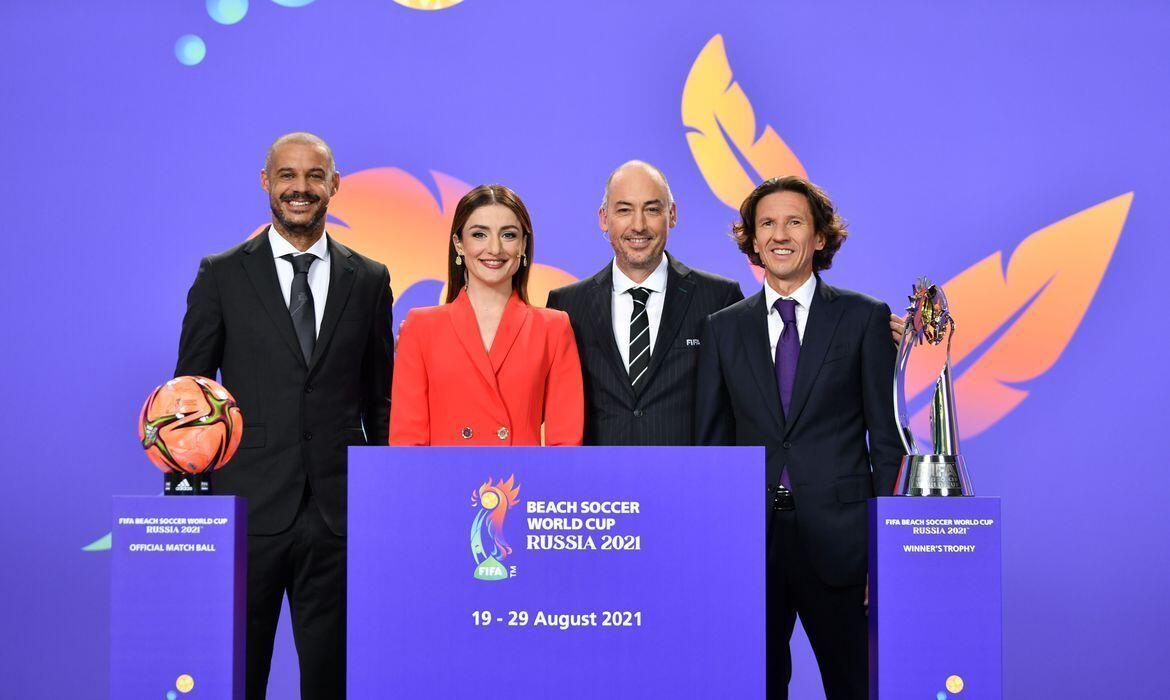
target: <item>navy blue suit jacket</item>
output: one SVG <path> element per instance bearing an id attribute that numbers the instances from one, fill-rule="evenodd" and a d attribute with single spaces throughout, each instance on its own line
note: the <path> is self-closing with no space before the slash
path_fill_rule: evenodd
<path id="1" fill-rule="evenodd" d="M 867 553 L 867 499 L 876 494 L 890 494 L 904 453 L 894 415 L 892 384 L 896 350 L 889 337 L 889 306 L 866 295 L 830 286 L 819 278 L 802 340 L 795 383 L 787 416 L 782 410 L 767 329 L 767 311 L 763 290 L 709 317 L 700 351 L 696 397 L 696 441 L 702 445 L 756 445 L 765 447 L 767 483 L 778 484 L 782 467 L 787 466 L 795 501 L 800 540 L 819 577 L 830 586 L 858 585 L 865 581 Z"/>

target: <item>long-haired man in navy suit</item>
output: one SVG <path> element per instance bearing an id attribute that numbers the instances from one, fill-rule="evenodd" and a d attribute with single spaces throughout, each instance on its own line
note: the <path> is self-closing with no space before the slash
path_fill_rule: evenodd
<path id="1" fill-rule="evenodd" d="M 614 257 L 598 274 L 549 293 L 547 306 L 569 313 L 581 358 L 586 404 L 584 439 L 585 445 L 693 445 L 694 382 L 702 327 L 708 315 L 744 297 L 736 281 L 690 268 L 666 252 L 669 230 L 677 224 L 677 207 L 666 179 L 659 169 L 643 161 L 629 161 L 613 171 L 607 180 L 597 219 L 613 250 Z"/>
<path id="2" fill-rule="evenodd" d="M 788 646 L 797 613 L 809 637 L 829 700 L 867 698 L 867 626 L 866 622 L 867 498 L 891 493 L 903 451 L 894 417 L 891 388 L 895 357 L 889 306 L 865 295 L 829 285 L 820 278 L 849 234 L 826 193 L 804 179 L 789 176 L 765 181 L 744 200 L 734 234 L 741 251 L 766 273 L 763 290 L 711 316 L 701 343 L 696 394 L 696 429 L 698 444 L 765 446 L 768 509 L 767 564 L 768 697 L 785 699 L 792 666 Z"/>

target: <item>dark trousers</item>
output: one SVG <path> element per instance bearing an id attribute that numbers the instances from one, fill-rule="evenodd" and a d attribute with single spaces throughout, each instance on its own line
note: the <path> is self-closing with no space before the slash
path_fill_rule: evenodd
<path id="1" fill-rule="evenodd" d="M 265 699 L 276 630 L 283 598 L 287 594 L 299 664 L 301 700 L 343 700 L 345 696 L 345 596 L 346 552 L 345 538 L 334 534 L 325 523 L 308 489 L 292 525 L 277 535 L 248 535 L 248 555 L 246 696 L 248 700 Z"/>
<path id="2" fill-rule="evenodd" d="M 769 512 L 767 541 L 767 680 L 769 700 L 787 699 L 792 667 L 790 641 L 798 613 L 817 660 L 827 700 L 866 700 L 868 695 L 867 622 L 864 604 L 864 586 L 831 587 L 822 582 L 813 570 L 799 541 L 795 511 Z"/>

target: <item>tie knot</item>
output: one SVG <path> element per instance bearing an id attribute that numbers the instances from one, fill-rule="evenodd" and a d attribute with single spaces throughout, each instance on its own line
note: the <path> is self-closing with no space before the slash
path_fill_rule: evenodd
<path id="1" fill-rule="evenodd" d="M 313 262 L 317 260 L 316 256 L 310 253 L 302 254 L 298 255 L 289 253 L 280 257 L 286 260 L 292 264 L 295 274 L 307 274 Z"/>
<path id="2" fill-rule="evenodd" d="M 639 287 L 635 287 L 628 290 L 629 293 L 633 298 L 635 302 L 644 306 L 647 302 L 650 294 L 650 290 Z"/>
<path id="3" fill-rule="evenodd" d="M 778 313 L 784 323 L 795 323 L 796 319 L 795 308 L 796 310 L 796 301 L 793 299 L 784 299 L 782 298 L 775 301 L 774 306 Z"/>

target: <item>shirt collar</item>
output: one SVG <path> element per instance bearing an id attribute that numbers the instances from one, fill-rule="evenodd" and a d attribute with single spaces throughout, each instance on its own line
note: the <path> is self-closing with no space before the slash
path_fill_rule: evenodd
<path id="1" fill-rule="evenodd" d="M 276 231 L 274 227 L 270 225 L 267 233 L 274 258 L 279 258 L 289 254 L 298 255 L 302 253 Z M 329 261 L 328 236 L 327 231 L 305 252 L 315 255 L 319 260 Z"/>
<path id="2" fill-rule="evenodd" d="M 792 299 L 796 301 L 798 305 L 808 310 L 814 297 L 817 281 L 816 275 L 812 274 L 805 282 L 788 297 L 783 297 L 777 292 L 765 281 L 764 286 L 765 301 L 770 314 L 774 309 L 774 305 L 777 299 L 786 298 Z"/>
<path id="3" fill-rule="evenodd" d="M 634 282 L 621 271 L 617 264 L 615 259 L 612 264 L 613 293 L 620 294 L 627 292 L 634 287 L 640 287 L 653 292 L 664 293 L 666 288 L 668 263 L 665 253 L 658 266 L 643 282 L 639 283 Z"/>

